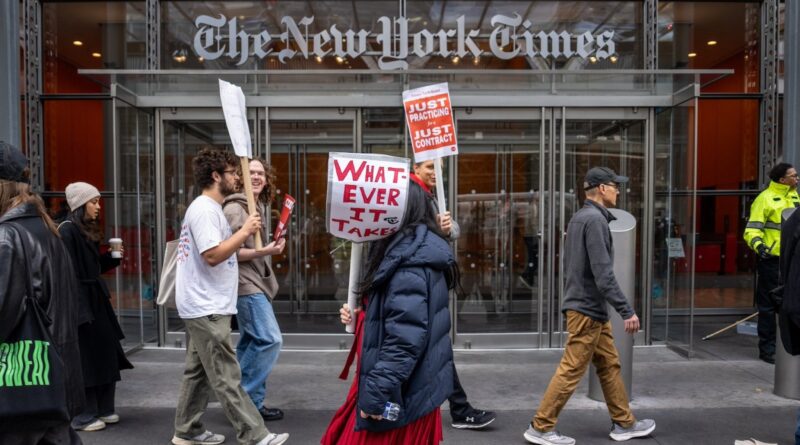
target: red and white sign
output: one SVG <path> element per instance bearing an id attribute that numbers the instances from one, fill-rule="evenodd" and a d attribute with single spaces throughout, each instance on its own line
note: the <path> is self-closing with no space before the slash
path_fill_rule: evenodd
<path id="1" fill-rule="evenodd" d="M 415 163 L 452 155 L 458 154 L 454 122 L 447 82 L 405 91 L 403 93 L 403 102 L 413 150 Z"/>
<path id="2" fill-rule="evenodd" d="M 273 236 L 273 240 L 276 241 L 281 237 L 286 235 L 287 231 L 287 225 L 292 213 L 296 201 L 290 194 L 285 194 L 284 203 L 282 209 L 280 218 Z"/>
<path id="3" fill-rule="evenodd" d="M 384 238 L 396 232 L 401 225 L 405 211 L 409 179 L 409 159 L 375 154 L 330 153 L 328 166 L 327 221 L 327 230 L 334 236 L 356 242 L 372 241 Z"/>

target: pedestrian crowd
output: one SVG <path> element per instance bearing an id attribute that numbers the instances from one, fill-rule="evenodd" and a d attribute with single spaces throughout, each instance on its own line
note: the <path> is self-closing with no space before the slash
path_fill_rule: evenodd
<path id="1" fill-rule="evenodd" d="M 108 249 L 100 222 L 101 192 L 91 184 L 76 181 L 65 188 L 68 212 L 61 222 L 51 219 L 41 198 L 30 189 L 28 160 L 16 147 L 0 142 L 0 265 L 0 317 L 0 444 L 81 444 L 77 431 L 98 431 L 121 420 L 115 408 L 115 390 L 124 370 L 133 368 L 121 347 L 122 333 L 102 274 L 119 266 L 125 250 L 118 239 L 110 239 Z M 268 378 L 279 357 L 283 340 L 272 304 L 279 288 L 269 257 L 284 253 L 286 241 L 265 232 L 276 190 L 275 173 L 264 159 L 239 160 L 230 152 L 207 147 L 192 160 L 194 183 L 201 192 L 186 209 L 176 250 L 175 303 L 187 335 L 185 364 L 175 415 L 173 445 L 210 445 L 223 443 L 226 438 L 205 428 L 202 417 L 213 395 L 235 431 L 237 444 L 278 445 L 288 442 L 289 434 L 270 431 L 264 423 L 284 418 L 281 408 L 267 403 Z M 437 180 L 432 161 L 413 164 L 404 219 L 395 234 L 369 244 L 363 277 L 357 285 L 358 307 L 341 306 L 340 323 L 355 325 L 353 345 L 340 378 L 346 379 L 354 363 L 353 382 L 320 441 L 321 445 L 356 444 L 439 444 L 443 439 L 441 406 L 447 399 L 453 428 L 484 429 L 496 419 L 496 413 L 473 407 L 460 381 L 453 357 L 449 296 L 460 291 L 461 272 L 450 243 L 460 236 L 460 227 L 447 211 L 440 212 L 434 196 Z M 609 227 L 621 188 L 629 180 L 606 166 L 588 169 L 582 184 L 586 202 L 570 219 L 563 248 L 564 295 L 561 302 L 568 334 L 562 358 L 522 436 L 526 442 L 543 445 L 572 445 L 576 440 L 557 430 L 558 416 L 592 363 L 596 371 L 612 422 L 609 437 L 618 442 L 653 434 L 655 420 L 637 418 L 631 410 L 609 318 L 609 307 L 621 316 L 627 336 L 640 330 L 639 319 L 613 274 L 614 250 Z M 777 164 L 770 173 L 770 186 L 754 201 L 744 237 L 758 257 L 759 357 L 774 363 L 777 312 L 781 312 L 781 330 L 787 352 L 800 354 L 800 302 L 795 299 L 800 231 L 800 215 L 781 229 L 783 211 L 800 205 L 797 192 L 798 174 L 790 164 Z M 253 195 L 246 195 L 241 168 L 248 168 Z M 233 324 L 238 325 L 239 341 L 234 349 L 230 338 Z M 529 257 L 539 255 L 532 236 L 527 244 Z M 527 268 L 522 280 L 531 283 L 534 277 Z"/>

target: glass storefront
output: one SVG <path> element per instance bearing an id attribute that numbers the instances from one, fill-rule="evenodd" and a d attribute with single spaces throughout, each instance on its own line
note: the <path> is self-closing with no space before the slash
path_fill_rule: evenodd
<path id="1" fill-rule="evenodd" d="M 161 310 L 153 303 L 164 242 L 174 239 L 187 206 L 197 194 L 191 172 L 191 157 L 206 146 L 230 149 L 230 141 L 216 96 L 218 76 L 242 86 L 247 97 L 254 152 L 269 159 L 277 175 L 276 209 L 286 193 L 297 199 L 284 254 L 271 259 L 280 287 L 274 306 L 289 347 L 342 347 L 348 340 L 337 323 L 336 310 L 346 298 L 350 247 L 325 232 L 327 156 L 336 150 L 410 156 L 400 94 L 404 89 L 448 81 L 453 99 L 460 154 L 443 163 L 448 204 L 463 233 L 453 246 L 462 270 L 462 289 L 452 295 L 453 336 L 456 348 L 561 347 L 565 321 L 559 310 L 563 291 L 562 246 L 568 221 L 584 200 L 581 177 L 591 165 L 606 165 L 632 178 L 618 204 L 637 219 L 635 306 L 643 320 L 642 343 L 662 342 L 690 351 L 694 316 L 750 311 L 754 261 L 740 238 L 750 202 L 759 188 L 759 143 L 761 3 L 753 1 L 661 1 L 652 28 L 643 1 L 347 1 L 156 1 L 158 24 L 153 26 L 146 1 L 42 1 L 42 184 L 52 213 L 63 212 L 63 187 L 77 179 L 93 183 L 104 193 L 104 232 L 125 239 L 127 255 L 122 267 L 107 276 L 128 345 L 180 343 L 182 324 L 173 306 Z M 648 55 L 648 38 L 658 50 Z"/>

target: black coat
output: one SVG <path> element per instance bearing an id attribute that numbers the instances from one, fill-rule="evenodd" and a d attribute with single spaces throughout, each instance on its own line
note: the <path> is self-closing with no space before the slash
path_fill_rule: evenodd
<path id="1" fill-rule="evenodd" d="M 49 327 L 53 343 L 64 364 L 67 406 L 71 416 L 80 413 L 84 404 L 84 395 L 78 341 L 78 323 L 77 311 L 78 291 L 73 268 L 63 244 L 45 225 L 33 204 L 24 204 L 10 210 L 0 218 L 0 291 L 0 342 L 4 341 L 19 322 L 25 310 L 23 303 L 27 293 L 26 259 L 23 255 L 23 246 L 19 231 L 7 223 L 12 221 L 26 229 L 22 235 L 27 237 L 28 242 L 25 246 L 28 257 L 34 293 L 41 296 L 40 303 L 52 322 Z"/>
<path id="2" fill-rule="evenodd" d="M 783 284 L 782 301 L 779 316 L 779 323 L 781 339 L 786 351 L 794 356 L 800 354 L 800 211 L 796 211 L 782 224 L 781 233 L 780 273 Z"/>
<path id="3" fill-rule="evenodd" d="M 449 292 L 443 272 L 454 264 L 453 254 L 447 242 L 423 225 L 418 225 L 409 234 L 399 233 L 389 246 L 373 281 L 380 291 L 371 293 L 365 313 L 357 408 L 369 414 L 381 414 L 387 400 L 402 406 L 397 421 L 363 419 L 356 413 L 356 430 L 383 431 L 402 427 L 437 409 L 453 392 L 453 357 L 450 336 Z"/>
<path id="4" fill-rule="evenodd" d="M 124 336 L 110 301 L 110 292 L 101 274 L 119 265 L 120 260 L 111 258 L 110 254 L 100 255 L 98 243 L 89 240 L 74 222 L 67 220 L 59 225 L 59 231 L 72 259 L 80 287 L 79 336 L 85 386 L 90 387 L 109 384 L 120 380 L 120 370 L 134 368 L 127 359 L 121 346 L 120 341 Z"/>

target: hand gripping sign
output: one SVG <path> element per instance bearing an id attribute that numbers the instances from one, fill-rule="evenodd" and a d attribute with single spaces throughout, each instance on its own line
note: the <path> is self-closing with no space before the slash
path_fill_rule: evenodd
<path id="1" fill-rule="evenodd" d="M 458 154 L 455 129 L 448 87 L 448 83 L 440 83 L 403 92 L 403 102 L 414 155 L 414 159 L 417 163 L 429 160 L 434 160 L 435 174 L 440 183 L 436 188 L 439 211 L 446 212 L 445 195 L 441 180 L 442 176 L 441 161 L 442 157 Z"/>
<path id="2" fill-rule="evenodd" d="M 404 219 L 409 182 L 409 159 L 375 154 L 330 153 L 328 165 L 327 217 L 326 224 L 329 233 L 337 237 L 352 241 L 350 261 L 350 276 L 348 292 L 348 304 L 352 311 L 358 304 L 358 296 L 355 291 L 360 279 L 361 261 L 363 242 L 377 240 L 390 236 L 398 231 Z M 355 316 L 347 327 L 347 332 L 353 332 L 355 324 Z"/>
<path id="3" fill-rule="evenodd" d="M 249 160 L 252 156 L 252 146 L 247 117 L 244 95 L 240 87 L 219 79 L 220 98 L 227 127 L 235 153 L 240 159 L 242 178 L 248 205 L 248 214 L 256 213 L 256 206 L 249 171 Z M 255 249 L 262 249 L 262 243 L 260 231 L 256 231 L 255 236 Z"/>

